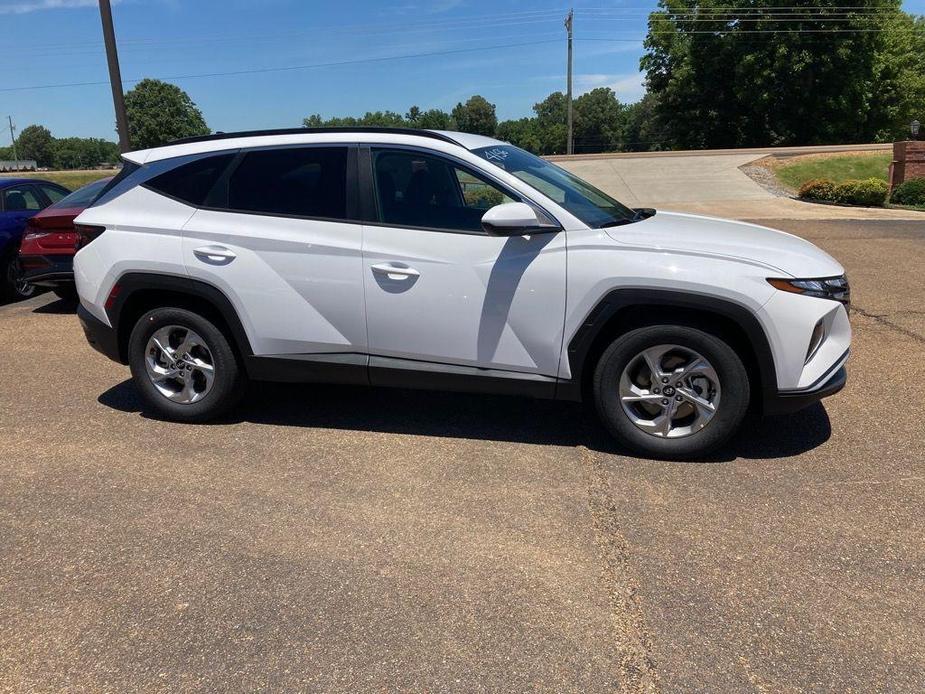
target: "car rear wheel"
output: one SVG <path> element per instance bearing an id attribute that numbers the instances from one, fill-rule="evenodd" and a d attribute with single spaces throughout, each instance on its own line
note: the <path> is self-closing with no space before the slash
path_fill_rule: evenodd
<path id="1" fill-rule="evenodd" d="M 635 452 L 652 458 L 683 459 L 702 457 L 725 442 L 737 431 L 747 410 L 750 396 L 749 379 L 743 362 L 728 344 L 713 334 L 688 326 L 658 325 L 634 330 L 616 339 L 605 351 L 597 365 L 594 378 L 594 395 L 599 415 L 611 434 Z"/>
<path id="2" fill-rule="evenodd" d="M 135 383 L 147 404 L 164 417 L 178 421 L 201 422 L 216 418 L 225 413 L 240 400 L 247 381 L 226 336 L 209 320 L 188 310 L 176 308 L 154 309 L 143 315 L 135 325 L 129 340 L 129 363 Z"/>
<path id="3" fill-rule="evenodd" d="M 2 293 L 6 299 L 13 301 L 27 299 L 35 296 L 38 290 L 36 286 L 28 283 L 23 278 L 20 264 L 16 255 L 11 255 L 3 260 L 2 275 Z"/>

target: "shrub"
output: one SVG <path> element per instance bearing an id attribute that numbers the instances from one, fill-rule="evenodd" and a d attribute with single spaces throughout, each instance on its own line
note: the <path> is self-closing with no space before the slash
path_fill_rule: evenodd
<path id="1" fill-rule="evenodd" d="M 849 180 L 835 186 L 834 198 L 836 202 L 848 204 L 867 206 L 881 206 L 885 203 L 888 192 L 888 185 L 884 180 L 875 178 L 860 180 Z"/>
<path id="2" fill-rule="evenodd" d="M 798 193 L 799 198 L 808 200 L 833 201 L 836 187 L 834 183 L 827 179 L 812 179 L 803 183 L 800 187 Z"/>
<path id="3" fill-rule="evenodd" d="M 900 205 L 921 206 L 925 206 L 925 178 L 915 178 L 906 181 L 895 188 L 892 193 L 890 199 L 891 203 Z"/>
<path id="4" fill-rule="evenodd" d="M 482 184 L 478 184 L 471 187 L 464 185 L 464 199 L 467 206 L 483 209 L 488 209 L 502 203 L 504 198 L 503 194 L 499 191 Z"/>

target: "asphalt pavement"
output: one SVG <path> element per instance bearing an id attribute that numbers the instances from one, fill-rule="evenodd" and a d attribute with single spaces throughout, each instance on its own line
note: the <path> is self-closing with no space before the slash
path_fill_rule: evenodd
<path id="1" fill-rule="evenodd" d="M 707 463 L 668 463 L 631 458 L 610 442 L 582 406 L 522 399 L 326 386 L 260 385 L 232 419 L 213 425 L 179 425 L 158 420 L 143 412 L 126 370 L 90 350 L 70 309 L 48 297 L 0 308 L 0 691 L 526 691 L 921 691 L 925 686 L 925 536 L 921 524 L 925 498 L 925 279 L 925 224 L 915 221 L 762 221 L 813 240 L 845 263 L 853 285 L 855 338 L 847 390 L 801 414 L 748 423 L 741 436 Z"/>

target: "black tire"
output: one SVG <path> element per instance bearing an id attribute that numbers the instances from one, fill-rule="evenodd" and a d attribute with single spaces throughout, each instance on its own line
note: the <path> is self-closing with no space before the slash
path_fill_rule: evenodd
<path id="1" fill-rule="evenodd" d="M 53 288 L 52 292 L 61 300 L 70 303 L 78 303 L 78 294 L 75 286 L 60 286 Z"/>
<path id="2" fill-rule="evenodd" d="M 200 315 L 184 309 L 168 307 L 151 310 L 142 316 L 134 326 L 129 340 L 128 357 L 133 379 L 145 403 L 152 409 L 167 419 L 184 422 L 203 422 L 215 419 L 226 413 L 240 401 L 246 387 L 246 377 L 225 335 L 211 322 Z M 158 330 L 168 326 L 178 326 L 194 331 L 202 338 L 211 355 L 214 372 L 214 380 L 210 390 L 199 401 L 186 404 L 172 401 L 157 389 L 148 375 L 145 362 L 148 343 L 152 335 Z"/>
<path id="3" fill-rule="evenodd" d="M 727 441 L 736 433 L 747 411 L 750 398 L 750 388 L 748 374 L 742 361 L 729 344 L 713 334 L 694 327 L 681 325 L 655 325 L 632 330 L 613 341 L 598 360 L 593 378 L 593 396 L 599 417 L 612 436 L 634 452 L 650 458 L 680 460 L 701 458 Z M 703 428 L 683 437 L 669 438 L 658 437 L 637 427 L 624 410 L 620 400 L 619 383 L 625 368 L 644 350 L 659 345 L 677 345 L 697 352 L 709 361 L 718 376 L 722 389 L 718 407 L 712 417 Z"/>
<path id="4" fill-rule="evenodd" d="M 22 283 L 20 279 L 21 272 L 17 254 L 11 253 L 0 259 L 0 296 L 9 301 L 17 301 L 32 298 L 38 293 L 38 288 L 34 285 Z"/>

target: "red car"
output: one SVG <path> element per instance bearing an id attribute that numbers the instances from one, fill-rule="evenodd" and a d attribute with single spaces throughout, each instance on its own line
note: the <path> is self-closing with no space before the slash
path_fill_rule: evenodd
<path id="1" fill-rule="evenodd" d="M 29 219 L 20 247 L 20 264 L 22 279 L 33 285 L 51 288 L 60 298 L 72 301 L 77 297 L 74 282 L 73 263 L 78 237 L 74 229 L 74 220 L 99 194 L 111 179 L 104 178 L 81 188 L 51 205 Z"/>

